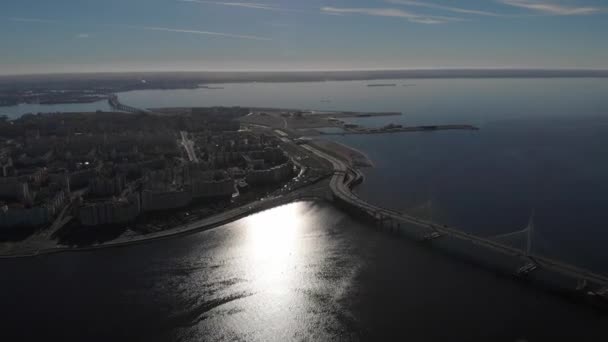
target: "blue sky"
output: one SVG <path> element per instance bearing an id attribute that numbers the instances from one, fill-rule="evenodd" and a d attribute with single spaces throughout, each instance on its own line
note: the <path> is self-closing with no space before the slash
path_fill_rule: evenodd
<path id="1" fill-rule="evenodd" d="M 608 2 L 601 0 L 270 0 L 221 0 L 215 1 L 181 0 L 2 0 L 0 4 L 0 74 L 54 72 L 188 70 L 305 70 L 407 68 L 478 68 L 501 67 L 551 68 L 608 68 Z"/>

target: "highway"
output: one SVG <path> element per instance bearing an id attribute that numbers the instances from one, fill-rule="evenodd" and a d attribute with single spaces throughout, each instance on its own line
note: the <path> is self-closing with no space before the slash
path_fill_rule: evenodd
<path id="1" fill-rule="evenodd" d="M 198 157 L 196 155 L 194 148 L 194 142 L 187 137 L 188 133 L 184 131 L 180 131 L 181 139 L 182 137 L 181 143 L 184 147 L 188 155 L 189 160 L 192 162 L 198 163 L 199 161 Z"/>
<path id="2" fill-rule="evenodd" d="M 510 256 L 521 258 L 523 263 L 532 263 L 538 266 L 567 276 L 592 282 L 604 291 L 608 285 L 608 277 L 561 262 L 537 255 L 527 255 L 524 251 L 484 238 L 466 233 L 462 231 L 413 217 L 396 211 L 372 205 L 361 199 L 351 191 L 354 182 L 358 181 L 362 176 L 360 171 L 353 169 L 345 162 L 316 149 L 308 144 L 301 146 L 318 156 L 327 160 L 333 165 L 334 174 L 330 182 L 331 191 L 335 196 L 348 203 L 363 210 L 380 219 L 390 219 L 396 222 L 413 224 L 428 230 L 427 236 L 434 238 L 440 238 L 444 235 L 467 241 Z"/>

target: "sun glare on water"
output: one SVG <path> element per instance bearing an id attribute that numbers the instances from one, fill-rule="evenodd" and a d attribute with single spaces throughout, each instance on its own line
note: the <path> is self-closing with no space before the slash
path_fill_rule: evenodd
<path id="1" fill-rule="evenodd" d="M 308 316 L 316 304 L 308 295 L 317 287 L 316 273 L 317 265 L 322 265 L 323 249 L 317 246 L 325 238 L 316 232 L 317 225 L 321 224 L 314 206 L 309 203 L 298 202 L 271 209 L 251 216 L 242 220 L 244 250 L 234 260 L 247 284 L 247 290 L 251 295 L 238 302 L 243 310 L 240 318 L 244 322 L 242 326 L 246 327 L 253 322 L 269 328 L 270 335 L 262 337 L 258 340 L 273 340 L 290 340 L 300 331 L 304 331 L 308 328 L 302 324 L 302 318 Z M 275 332 L 280 332 L 280 336 L 275 336 Z"/>
<path id="2" fill-rule="evenodd" d="M 262 292 L 278 294 L 287 292 L 289 288 L 301 275 L 297 267 L 300 250 L 302 229 L 306 220 L 301 204 L 295 203 L 272 209 L 252 216 L 246 219 L 248 251 L 249 249 L 247 264 L 248 272 L 256 286 Z"/>
<path id="3" fill-rule="evenodd" d="M 297 233 L 302 224 L 302 217 L 297 205 L 287 205 L 278 208 L 260 213 L 247 218 L 248 234 L 250 242 L 252 257 L 258 262 L 270 262 L 274 259 L 288 257 L 294 247 Z"/>

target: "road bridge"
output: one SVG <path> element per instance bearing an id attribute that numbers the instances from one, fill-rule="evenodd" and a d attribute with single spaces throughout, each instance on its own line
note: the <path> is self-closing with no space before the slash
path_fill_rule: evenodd
<path id="1" fill-rule="evenodd" d="M 142 109 L 126 105 L 121 103 L 118 98 L 116 94 L 112 94 L 108 96 L 108 103 L 113 109 L 121 111 L 126 112 L 137 114 L 151 114 L 152 112 L 146 109 Z"/>
<path id="2" fill-rule="evenodd" d="M 535 254 L 531 250 L 531 240 L 527 243 L 526 248 L 522 250 L 502 243 L 491 238 L 486 238 L 470 234 L 463 231 L 418 218 L 410 216 L 400 212 L 370 204 L 360 198 L 351 191 L 352 187 L 361 180 L 362 175 L 360 171 L 352 168 L 345 162 L 308 145 L 301 146 L 318 156 L 329 161 L 333 166 L 334 174 L 330 182 L 330 187 L 334 197 L 339 200 L 375 219 L 379 223 L 386 226 L 392 231 L 399 231 L 401 224 L 413 225 L 420 228 L 418 241 L 427 241 L 449 237 L 464 241 L 504 255 L 512 257 L 520 262 L 520 266 L 513 270 L 514 274 L 525 275 L 539 269 L 546 270 L 575 279 L 574 285 L 577 281 L 588 284 L 589 294 L 608 299 L 608 277 L 582 268 Z M 524 233 L 531 237 L 532 223 L 527 228 L 520 232 Z M 517 272 L 521 270 L 525 272 Z"/>

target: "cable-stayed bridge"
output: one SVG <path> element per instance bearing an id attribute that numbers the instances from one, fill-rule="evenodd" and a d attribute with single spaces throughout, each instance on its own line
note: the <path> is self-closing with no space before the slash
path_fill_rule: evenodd
<path id="1" fill-rule="evenodd" d="M 521 249 L 523 253 L 528 256 L 532 254 L 532 246 L 534 235 L 534 225 L 535 211 L 533 210 L 531 214 L 527 225 L 522 229 L 517 231 L 491 236 L 490 239 L 500 242 L 508 246 Z"/>
<path id="2" fill-rule="evenodd" d="M 371 218 L 386 230 L 410 236 L 417 240 L 440 244 L 443 239 L 460 245 L 461 249 L 480 252 L 480 255 L 493 257 L 501 260 L 512 273 L 518 276 L 545 282 L 553 282 L 568 290 L 584 290 L 591 296 L 608 300 L 608 278 L 604 275 L 563 262 L 535 254 L 533 250 L 534 224 L 534 211 L 531 216 L 527 226 L 522 230 L 490 237 L 480 237 L 457 229 L 419 218 L 410 216 L 404 213 L 370 204 L 358 197 L 351 189 L 356 184 L 361 181 L 362 175 L 360 171 L 352 168 L 342 161 L 310 146 L 302 146 L 318 156 L 327 160 L 333 165 L 334 175 L 331 180 L 330 185 L 334 198 L 338 203 L 360 215 Z M 514 239 L 520 237 L 525 237 L 524 243 L 519 246 L 514 246 L 504 240 Z"/>

